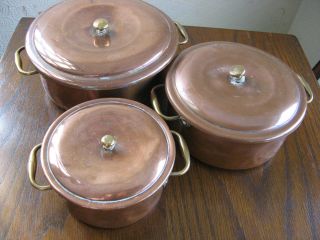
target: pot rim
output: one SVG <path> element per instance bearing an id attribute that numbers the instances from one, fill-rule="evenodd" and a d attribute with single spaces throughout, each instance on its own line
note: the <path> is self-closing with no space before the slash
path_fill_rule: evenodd
<path id="1" fill-rule="evenodd" d="M 150 4 L 145 2 L 140 2 L 157 10 L 162 17 L 167 21 L 172 36 L 169 45 L 161 55 L 161 57 L 148 67 L 144 68 L 131 70 L 123 74 L 119 74 L 111 76 L 83 76 L 65 72 L 56 68 L 45 61 L 39 54 L 33 41 L 36 27 L 38 21 L 47 11 L 55 6 L 55 5 L 40 14 L 32 23 L 28 30 L 25 40 L 25 49 L 31 61 L 39 72 L 64 84 L 65 84 L 90 90 L 109 90 L 128 87 L 129 86 L 153 77 L 166 67 L 172 60 L 175 56 L 179 45 L 179 34 L 176 25 L 172 19 L 162 11 Z M 57 3 L 56 5 L 64 3 Z"/>
<path id="2" fill-rule="evenodd" d="M 205 133 L 221 137 L 227 139 L 239 142 L 248 142 L 252 143 L 269 142 L 288 135 L 298 128 L 304 118 L 307 108 L 307 95 L 303 86 L 299 81 L 298 76 L 296 77 L 296 81 L 300 96 L 300 104 L 295 116 L 287 124 L 280 128 L 272 131 L 241 131 L 225 128 L 215 125 L 200 117 L 182 103 L 184 102 L 174 89 L 174 73 L 180 60 L 191 51 L 199 47 L 211 44 L 213 42 L 206 42 L 204 43 L 198 44 L 186 49 L 175 59 L 168 72 L 165 83 L 165 90 L 168 98 L 171 104 L 180 117 L 182 119 L 192 126 L 204 132 Z M 279 63 L 283 64 L 295 74 L 286 64 L 274 56 L 259 49 L 257 50 L 267 54 Z M 253 47 L 247 45 L 233 42 L 219 41 L 213 41 L 216 43 L 231 43 L 240 45 L 244 45 L 247 47 Z"/>
<path id="3" fill-rule="evenodd" d="M 167 181 L 173 168 L 176 154 L 175 143 L 169 128 L 165 122 L 153 110 L 146 106 L 137 102 L 128 99 L 112 98 L 103 98 L 86 102 L 78 105 L 65 112 L 56 119 L 51 125 L 46 133 L 42 143 L 41 156 L 41 163 L 44 174 L 49 183 L 56 192 L 67 200 L 75 204 L 86 208 L 106 210 L 107 209 L 115 209 L 128 207 L 144 200 L 152 195 L 160 189 Z M 168 147 L 167 163 L 162 173 L 152 186 L 137 195 L 118 200 L 106 201 L 93 200 L 82 197 L 75 194 L 70 191 L 60 183 L 54 175 L 50 167 L 49 161 L 47 157 L 48 155 L 48 144 L 50 141 L 52 134 L 61 121 L 62 121 L 69 116 L 85 108 L 99 104 L 104 103 L 115 103 L 128 105 L 137 108 L 154 119 L 162 129 L 167 141 Z"/>

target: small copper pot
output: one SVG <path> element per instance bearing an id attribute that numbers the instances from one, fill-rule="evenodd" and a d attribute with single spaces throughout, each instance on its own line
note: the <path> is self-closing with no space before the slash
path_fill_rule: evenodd
<path id="1" fill-rule="evenodd" d="M 313 99 L 311 88 L 303 79 L 277 58 L 258 49 L 241 44 L 226 42 L 210 42 L 194 46 L 183 51 L 179 57 L 174 61 L 167 75 L 165 89 L 169 100 L 173 108 L 178 115 L 170 117 L 162 114 L 159 105 L 156 95 L 156 90 L 162 86 L 155 87 L 152 91 L 151 98 L 155 110 L 167 121 L 179 121 L 182 134 L 187 141 L 191 154 L 196 158 L 212 166 L 229 169 L 246 169 L 256 167 L 271 159 L 277 152 L 289 134 L 296 130 L 301 123 L 306 112 L 307 106 Z M 306 90 L 310 96 L 307 97 Z"/>
<path id="2" fill-rule="evenodd" d="M 157 83 L 155 77 L 169 64 L 176 54 L 178 45 L 187 43 L 188 39 L 187 33 L 181 25 L 172 21 L 169 17 L 156 8 L 140 0 L 71 0 L 61 2 L 44 12 L 34 20 L 27 33 L 25 45 L 16 51 L 15 60 L 18 71 L 24 75 L 31 75 L 39 73 L 44 89 L 51 99 L 61 108 L 67 109 L 85 101 L 105 97 L 121 97 L 144 102 L 148 97 L 145 92 Z M 23 70 L 20 53 L 25 49 L 36 70 L 32 71 Z M 179 41 L 179 32 L 184 39 Z"/>
<path id="3" fill-rule="evenodd" d="M 105 228 L 116 228 L 129 225 L 144 217 L 155 207 L 170 176 L 180 176 L 186 173 L 190 166 L 190 157 L 188 147 L 180 134 L 170 130 L 164 121 L 151 109 L 139 103 L 124 99 L 110 98 L 89 101 L 74 107 L 62 114 L 49 128 L 42 143 L 34 147 L 31 152 L 28 163 L 28 173 L 31 184 L 38 190 L 45 190 L 52 189 L 66 199 L 71 213 L 78 219 L 90 225 Z M 37 165 L 37 152 L 41 147 L 41 165 L 46 178 L 50 185 L 44 186 L 37 184 L 35 180 Z M 186 167 L 176 173 L 172 171 L 175 162 L 176 150 L 173 135 L 177 138 Z"/>

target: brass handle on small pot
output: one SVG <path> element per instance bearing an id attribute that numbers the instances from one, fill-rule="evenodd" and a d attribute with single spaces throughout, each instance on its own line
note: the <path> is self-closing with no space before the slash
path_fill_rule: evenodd
<path id="1" fill-rule="evenodd" d="M 31 185 L 38 190 L 42 191 L 51 189 L 51 187 L 52 186 L 48 185 L 43 186 L 38 184 L 35 179 L 37 167 L 37 153 L 40 148 L 41 148 L 41 144 L 37 144 L 31 151 L 29 157 L 27 171 L 28 169 L 28 174 Z"/>
<path id="2" fill-rule="evenodd" d="M 17 51 L 16 49 L 15 56 L 15 64 L 19 72 L 20 73 L 24 75 L 30 76 L 31 75 L 37 74 L 38 72 L 37 70 L 27 71 L 23 70 L 22 67 L 22 60 L 20 55 L 21 51 L 23 51 L 25 48 L 25 46 L 20 47 Z"/>
<path id="3" fill-rule="evenodd" d="M 156 94 L 156 90 L 164 87 L 164 84 L 159 84 L 152 88 L 151 93 L 151 102 L 154 109 L 161 117 L 167 121 L 172 121 L 180 119 L 180 116 L 168 116 L 164 115 L 161 111 L 159 102 Z"/>
<path id="4" fill-rule="evenodd" d="M 189 170 L 190 166 L 190 154 L 189 149 L 186 142 L 182 136 L 178 133 L 172 130 L 171 129 L 171 133 L 175 135 L 178 139 L 180 148 L 182 153 L 182 155 L 185 161 L 185 165 L 183 169 L 179 171 L 173 172 L 171 172 L 170 176 L 181 176 L 183 175 Z"/>
<path id="5" fill-rule="evenodd" d="M 188 33 L 187 32 L 183 26 L 177 22 L 175 22 L 175 24 L 179 32 L 182 36 L 183 37 L 183 41 L 179 41 L 179 45 L 183 45 L 187 43 L 188 43 L 189 39 Z"/>
<path id="6" fill-rule="evenodd" d="M 304 86 L 305 90 L 309 96 L 307 102 L 308 104 L 312 102 L 313 100 L 313 94 L 312 90 L 310 86 L 303 77 L 298 74 L 297 75 L 302 85 Z"/>

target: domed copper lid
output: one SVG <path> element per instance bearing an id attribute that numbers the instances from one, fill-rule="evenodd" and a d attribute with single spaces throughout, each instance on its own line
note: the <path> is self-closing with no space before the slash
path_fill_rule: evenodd
<path id="1" fill-rule="evenodd" d="M 178 34 L 174 22 L 166 15 L 154 7 L 139 0 L 69 0 L 60 3 L 47 10 L 34 21 L 29 30 L 26 39 L 26 49 L 30 58 L 37 68 L 53 77 L 71 84 L 84 87 L 107 88 L 120 88 L 140 79 L 153 75 L 166 66 L 174 56 L 178 45 Z"/>
<path id="2" fill-rule="evenodd" d="M 305 113 L 307 101 L 305 91 L 296 74 L 285 64 L 273 56 L 255 48 L 240 44 L 228 42 L 211 42 L 194 46 L 184 51 L 176 60 L 169 71 L 166 82 L 166 91 L 171 102 L 178 113 L 190 124 L 204 131 L 229 138 L 247 141 L 263 141 L 278 137 L 294 130 L 300 123 Z"/>
<path id="3" fill-rule="evenodd" d="M 159 116 L 146 106 L 130 100 L 110 98 L 90 101 L 79 105 L 62 114 L 51 126 L 47 133 L 43 142 L 42 157 L 42 165 L 45 173 L 51 185 L 61 194 L 68 199 L 82 205 L 106 203 L 119 204 L 128 204 L 132 201 L 138 201 L 150 195 L 161 187 L 167 179 L 172 169 L 175 157 L 175 147 L 173 138 L 166 124 Z"/>

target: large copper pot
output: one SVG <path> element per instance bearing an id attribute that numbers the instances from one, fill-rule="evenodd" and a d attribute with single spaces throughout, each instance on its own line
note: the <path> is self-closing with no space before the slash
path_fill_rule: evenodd
<path id="1" fill-rule="evenodd" d="M 151 109 L 137 102 L 124 99 L 110 98 L 89 101 L 76 106 L 63 113 L 49 128 L 42 143 L 33 148 L 30 154 L 28 165 L 29 178 L 32 185 L 39 190 L 53 189 L 68 201 L 70 212 L 78 219 L 90 225 L 107 228 L 114 228 L 126 226 L 135 222 L 147 215 L 157 204 L 161 196 L 164 187 L 170 176 L 181 176 L 188 171 L 190 164 L 189 150 L 181 135 L 174 131 L 170 131 L 166 123 Z M 173 134 L 179 142 L 182 155 L 185 161 L 185 166 L 181 171 L 172 172 L 175 160 L 176 153 Z M 41 167 L 50 185 L 46 186 L 39 185 L 35 180 L 37 165 L 37 152 L 41 148 Z"/>
<path id="2" fill-rule="evenodd" d="M 244 169 L 256 167 L 271 159 L 277 152 L 289 134 L 296 130 L 303 120 L 305 115 L 308 103 L 312 101 L 312 92 L 309 85 L 304 81 L 302 77 L 293 72 L 288 66 L 275 57 L 260 50 L 246 45 L 228 42 L 210 42 L 197 45 L 183 51 L 179 57 L 173 63 L 168 73 L 165 86 L 166 94 L 173 108 L 178 115 L 170 117 L 162 114 L 156 94 L 157 90 L 160 86 L 154 88 L 151 95 L 154 108 L 166 120 L 180 122 L 179 127 L 188 144 L 191 154 L 196 158 L 212 166 L 229 169 Z"/>
<path id="3" fill-rule="evenodd" d="M 34 20 L 27 33 L 25 46 L 18 49 L 15 56 L 17 69 L 21 74 L 28 75 L 39 73 L 44 88 L 50 98 L 60 107 L 66 109 L 88 100 L 104 97 L 120 97 L 145 102 L 146 92 L 156 83 L 155 76 L 165 68 L 174 57 L 179 44 L 185 44 L 188 40 L 188 35 L 181 25 L 172 21 L 169 17 L 156 8 L 140 0 L 68 0 L 60 3 L 47 10 Z M 23 70 L 20 54 L 24 49 L 37 70 L 33 71 Z M 179 41 L 179 32 L 184 39 Z"/>

